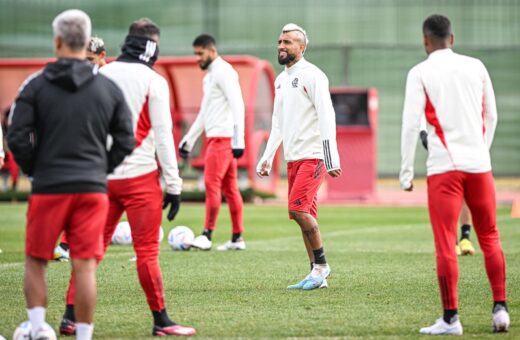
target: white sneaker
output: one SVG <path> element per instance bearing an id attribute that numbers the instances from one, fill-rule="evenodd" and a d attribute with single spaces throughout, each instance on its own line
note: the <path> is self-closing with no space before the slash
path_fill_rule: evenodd
<path id="1" fill-rule="evenodd" d="M 54 259 L 55 261 L 64 262 L 68 262 L 70 257 L 69 250 L 66 250 L 64 249 L 59 245 L 55 248 L 54 253 Z"/>
<path id="2" fill-rule="evenodd" d="M 191 246 L 195 248 L 197 248 L 201 250 L 210 250 L 212 246 L 212 241 L 211 241 L 204 235 L 199 235 L 193 240 Z"/>
<path id="3" fill-rule="evenodd" d="M 463 335 L 463 329 L 459 319 L 454 322 L 449 324 L 445 322 L 443 318 L 439 318 L 432 326 L 428 327 L 421 328 L 420 331 L 421 334 L 436 335 Z"/>
<path id="4" fill-rule="evenodd" d="M 246 245 L 244 240 L 241 238 L 235 242 L 233 242 L 229 240 L 225 243 L 217 247 L 218 252 L 219 251 L 236 250 L 244 250 L 246 249 Z"/>
<path id="5" fill-rule="evenodd" d="M 492 326 L 493 332 L 508 332 L 509 327 L 510 323 L 510 318 L 508 312 L 504 309 L 506 308 L 501 308 L 496 311 L 493 314 L 492 322 Z"/>

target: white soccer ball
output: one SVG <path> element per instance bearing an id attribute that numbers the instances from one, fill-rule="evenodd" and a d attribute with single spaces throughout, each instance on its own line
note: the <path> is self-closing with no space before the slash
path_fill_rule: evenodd
<path id="1" fill-rule="evenodd" d="M 13 335 L 13 340 L 25 340 L 30 339 L 30 334 L 32 327 L 30 321 L 24 321 L 17 327 Z M 37 333 L 37 339 L 43 339 L 56 340 L 57 338 L 56 334 L 52 327 L 49 324 L 45 322 Z"/>
<path id="2" fill-rule="evenodd" d="M 112 237 L 112 244 L 125 245 L 131 245 L 132 243 L 132 236 L 131 232 L 130 225 L 127 221 L 126 221 L 118 223 Z"/>
<path id="3" fill-rule="evenodd" d="M 194 233 L 189 227 L 185 226 L 177 226 L 172 229 L 169 233 L 168 238 L 168 242 L 173 250 L 178 250 L 180 251 L 189 250 L 193 241 L 195 237 Z"/>

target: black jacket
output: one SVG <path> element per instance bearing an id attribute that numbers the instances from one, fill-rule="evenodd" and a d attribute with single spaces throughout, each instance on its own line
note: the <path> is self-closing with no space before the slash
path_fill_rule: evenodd
<path id="1" fill-rule="evenodd" d="M 59 59 L 55 62 L 48 64 L 41 73 L 32 76 L 23 84 L 12 110 L 12 122 L 8 129 L 7 141 L 16 161 L 26 174 L 33 177 L 32 192 L 39 193 L 106 192 L 106 176 L 133 150 L 135 143 L 130 113 L 122 93 L 118 86 L 106 77 L 94 71 L 93 67 L 85 61 L 76 59 Z M 113 144 L 107 152 L 107 135 L 112 135 Z"/>

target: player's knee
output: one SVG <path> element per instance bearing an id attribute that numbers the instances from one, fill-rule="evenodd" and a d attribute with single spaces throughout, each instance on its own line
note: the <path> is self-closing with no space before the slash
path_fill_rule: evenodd
<path id="1" fill-rule="evenodd" d="M 298 211 L 293 210 L 289 210 L 289 213 L 290 217 L 298 222 L 304 220 L 305 218 L 306 213 Z"/>

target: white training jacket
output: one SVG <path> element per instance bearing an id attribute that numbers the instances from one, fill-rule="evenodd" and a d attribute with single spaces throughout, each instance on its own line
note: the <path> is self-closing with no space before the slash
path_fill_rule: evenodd
<path id="1" fill-rule="evenodd" d="M 414 175 L 414 163 L 416 147 L 422 118 L 427 120 L 428 144 L 427 176 L 456 170 L 471 173 L 483 173 L 491 170 L 491 165 L 489 149 L 492 143 L 497 123 L 497 112 L 494 92 L 488 72 L 480 60 L 455 53 L 450 49 L 443 49 L 432 52 L 426 60 L 416 65 L 408 72 L 402 122 L 400 184 L 403 189 L 410 188 Z"/>
<path id="2" fill-rule="evenodd" d="M 319 68 L 302 58 L 296 63 L 279 74 L 275 81 L 275 97 L 271 132 L 264 153 L 257 166 L 257 171 L 260 171 L 264 162 L 268 163 L 268 171 L 270 171 L 276 151 L 283 141 L 284 157 L 286 161 L 295 161 L 305 159 L 320 159 L 324 160 L 327 171 L 340 169 L 340 161 L 337 148 L 335 114 L 330 95 L 328 78 Z"/>
<path id="3" fill-rule="evenodd" d="M 137 63 L 114 61 L 101 68 L 99 72 L 111 79 L 121 88 L 132 115 L 132 119 L 136 140 L 136 147 L 108 177 L 109 180 L 116 179 L 129 179 L 149 173 L 158 168 L 157 158 L 160 165 L 162 175 L 166 184 L 166 192 L 173 194 L 180 194 L 182 189 L 182 180 L 179 176 L 172 130 L 172 120 L 170 110 L 170 94 L 167 82 L 162 76 L 146 65 Z"/>
<path id="4" fill-rule="evenodd" d="M 232 149 L 244 149 L 245 145 L 244 140 L 244 130 L 245 112 L 244 103 L 239 82 L 238 74 L 228 62 L 224 61 L 221 57 L 217 57 L 208 67 L 208 72 L 203 79 L 203 96 L 200 109 L 196 119 L 189 130 L 180 143 L 181 147 L 186 142 L 186 150 L 191 151 L 196 141 L 204 130 L 206 137 L 232 137 L 231 143 Z"/>

